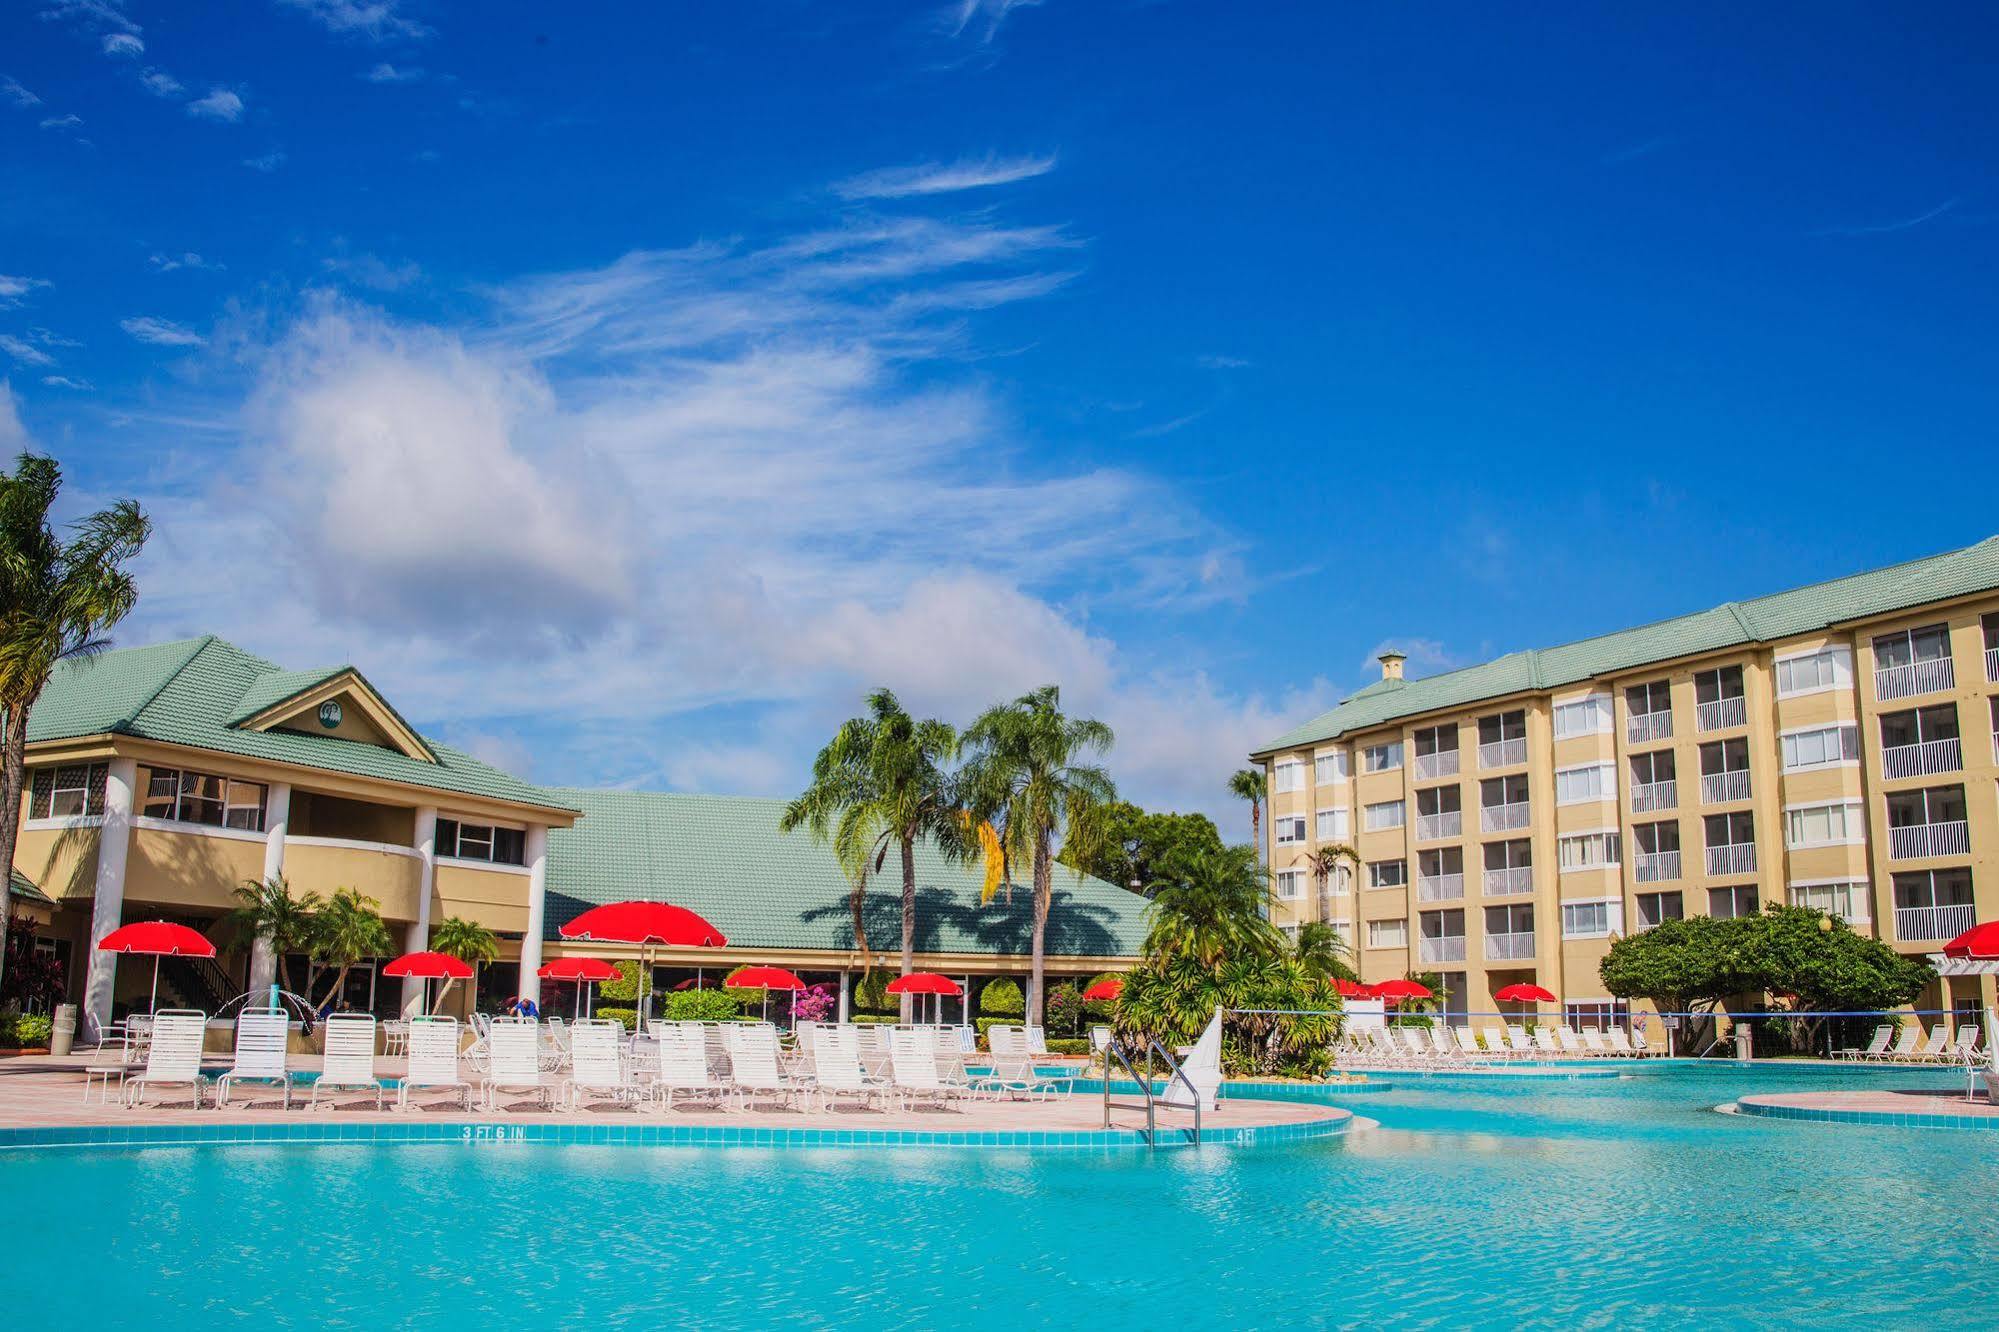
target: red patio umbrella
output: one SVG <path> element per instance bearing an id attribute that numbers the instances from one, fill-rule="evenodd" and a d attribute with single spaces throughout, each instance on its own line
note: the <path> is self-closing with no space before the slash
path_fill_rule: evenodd
<path id="1" fill-rule="evenodd" d="M 773 989 L 791 992 L 802 991 L 807 987 L 795 974 L 783 968 L 768 966 L 753 966 L 743 968 L 724 979 L 724 986 L 730 988 L 757 988 L 766 991 L 762 1005 L 763 1016 L 767 1018 L 768 992 Z"/>
<path id="2" fill-rule="evenodd" d="M 1364 999 L 1377 997 L 1373 988 L 1360 982 L 1339 977 L 1335 982 L 1335 990 L 1342 998 L 1360 998 Z"/>
<path id="3" fill-rule="evenodd" d="M 1497 1001 L 1531 1003 L 1554 1002 L 1557 996 L 1539 985 L 1528 983 L 1515 983 L 1504 987 L 1495 993 L 1494 997 Z"/>
<path id="4" fill-rule="evenodd" d="M 641 1029 L 650 1012 L 652 953 L 653 947 L 725 947 L 726 935 L 695 912 L 669 903 L 640 900 L 627 900 L 595 906 L 560 926 L 559 934 L 566 939 L 633 944 L 641 946 L 644 987 L 640 1010 L 636 1016 Z"/>
<path id="5" fill-rule="evenodd" d="M 944 996 L 959 997 L 963 995 L 963 988 L 952 978 L 937 973 L 915 972 L 892 980 L 886 987 L 886 992 L 893 995 L 909 994 L 916 995 L 928 994 L 938 996 L 933 1016 L 941 1016 L 941 1001 Z"/>
<path id="6" fill-rule="evenodd" d="M 577 986 L 576 1015 L 583 1016 L 584 990 L 586 985 L 619 978 L 617 967 L 602 959 L 578 956 L 554 959 L 539 968 L 537 974 L 540 978 L 574 982 Z"/>
<path id="7" fill-rule="evenodd" d="M 1114 1001 L 1120 998 L 1124 984 L 1123 978 L 1113 977 L 1095 983 L 1083 991 L 1081 998 L 1087 1002 L 1105 1002 Z"/>
<path id="8" fill-rule="evenodd" d="M 1433 997 L 1432 991 L 1420 983 L 1412 980 L 1396 978 L 1379 983 L 1372 987 L 1374 996 L 1386 999 L 1398 1000 L 1405 999 L 1427 999 Z"/>
<path id="9" fill-rule="evenodd" d="M 216 946 L 199 932 L 186 926 L 164 921 L 151 921 L 122 926 L 108 933 L 98 945 L 98 951 L 135 955 L 152 955 L 155 959 L 149 1012 L 156 1011 L 159 959 L 164 956 L 215 957 Z"/>
<path id="10" fill-rule="evenodd" d="M 1941 951 L 1946 957 L 1982 960 L 1999 959 L 1999 921 L 1991 921 L 1975 925 L 1947 943 Z"/>
<path id="11" fill-rule="evenodd" d="M 476 974 L 471 964 L 448 954 L 425 950 L 404 954 L 384 966 L 381 975 L 390 978 L 414 978 L 422 980 L 422 1009 L 428 1014 L 429 996 L 428 981 L 435 979 L 471 980 Z"/>

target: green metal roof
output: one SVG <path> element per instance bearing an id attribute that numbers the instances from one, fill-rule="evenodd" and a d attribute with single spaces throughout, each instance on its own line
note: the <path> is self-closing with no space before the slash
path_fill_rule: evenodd
<path id="1" fill-rule="evenodd" d="M 10 897 L 41 905 L 54 905 L 53 900 L 17 868 L 12 871 L 9 887 Z"/>
<path id="2" fill-rule="evenodd" d="M 276 705 L 313 689 L 350 668 L 345 665 L 301 671 L 276 670 L 255 678 L 227 719 L 229 725 L 238 725 Z"/>
<path id="3" fill-rule="evenodd" d="M 334 672 L 288 672 L 217 637 L 111 651 L 60 665 L 29 715 L 28 742 L 33 743 L 110 733 L 408 785 L 548 808 L 568 808 L 539 788 L 451 747 L 424 738 L 438 762 L 424 762 L 388 748 L 333 737 L 288 731 L 239 729 L 230 722 L 290 696 Z M 269 702 L 245 710 L 246 699 L 268 698 Z"/>
<path id="4" fill-rule="evenodd" d="M 1527 691 L 1548 690 L 1601 676 L 1733 646 L 1770 642 L 1824 629 L 1836 624 L 1999 588 L 1999 535 L 1962 549 L 1554 647 L 1513 653 L 1489 662 L 1418 680 L 1376 682 L 1352 695 L 1333 710 L 1282 735 L 1255 752 L 1258 756 L 1367 730 L 1406 717 Z"/>
<path id="5" fill-rule="evenodd" d="M 850 950 L 854 946 L 848 884 L 830 849 L 803 830 L 788 834 L 778 828 L 785 801 L 742 797 L 557 788 L 547 798 L 584 811 L 575 827 L 550 831 L 547 938 L 556 939 L 560 925 L 594 904 L 633 898 L 665 900 L 694 910 L 720 928 L 735 948 Z M 1022 956 L 1030 952 L 1031 886 L 1003 889 L 990 905 L 979 902 L 983 876 L 978 867 L 955 866 L 933 847 L 918 846 L 917 951 Z M 1145 934 L 1145 899 L 1095 878 L 1078 876 L 1057 866 L 1046 943 L 1049 956 L 1136 956 Z M 870 887 L 865 917 L 869 946 L 880 954 L 900 949 L 900 874 L 893 857 Z"/>

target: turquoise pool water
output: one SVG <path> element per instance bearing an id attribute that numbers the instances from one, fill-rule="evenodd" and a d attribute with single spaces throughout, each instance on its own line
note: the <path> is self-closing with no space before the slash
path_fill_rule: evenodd
<path id="1" fill-rule="evenodd" d="M 0 1157 L 0 1213 L 16 1243 L 15 1326 L 389 1327 L 480 1320 L 494 1327 L 653 1324 L 814 1327 L 1264 1327 L 1365 1322 L 1397 1326 L 1895 1326 L 1978 1321 L 1999 1297 L 1999 1140 L 1990 1135 L 1831 1126 L 1714 1115 L 1708 1107 L 1752 1090 L 1880 1084 L 1881 1075 L 1712 1067 L 1647 1067 L 1619 1080 L 1536 1083 L 1418 1081 L 1346 1102 L 1385 1128 L 1320 1145 L 1108 1154 L 422 1146 L 16 1152 Z M 1949 1076 L 1896 1072 L 1889 1082 L 1953 1085 Z"/>

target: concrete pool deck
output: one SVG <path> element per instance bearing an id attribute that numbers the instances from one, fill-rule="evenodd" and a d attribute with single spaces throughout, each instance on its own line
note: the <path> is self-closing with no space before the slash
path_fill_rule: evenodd
<path id="1" fill-rule="evenodd" d="M 853 1145 L 955 1145 L 1101 1149 L 1145 1146 L 1143 1110 L 1117 1109 L 1107 1131 L 1097 1090 L 1033 1101 L 966 1101 L 962 1110 L 822 1108 L 802 1112 L 757 1106 L 743 1110 L 677 1103 L 671 1110 L 637 1110 L 602 1101 L 575 1112 L 549 1113 L 522 1099 L 496 1113 L 463 1110 L 447 1096 L 431 1095 L 420 1108 L 396 1112 L 391 1089 L 380 1112 L 364 1094 L 343 1094 L 317 1111 L 302 1109 L 303 1087 L 295 1087 L 290 1112 L 270 1088 L 245 1087 L 226 1109 L 214 1107 L 212 1087 L 203 1109 L 193 1110 L 183 1092 L 169 1093 L 169 1102 L 126 1109 L 114 1087 L 112 1104 L 83 1101 L 85 1059 L 31 1056 L 0 1060 L 0 1147 L 181 1145 L 200 1142 L 368 1141 L 555 1141 L 822 1146 Z M 1256 1098 L 1247 1084 L 1201 1120 L 1202 1142 L 1253 1145 L 1337 1136 L 1351 1126 L 1351 1113 L 1321 1102 Z M 1194 1123 L 1192 1112 L 1158 1109 L 1159 1147 L 1188 1143 Z M 385 1081 L 401 1075 L 403 1060 L 383 1058 L 376 1065 Z M 316 1071 L 318 1058 L 294 1059 L 296 1072 Z M 1133 1094 L 1113 1092 L 1113 1100 L 1130 1102 Z"/>
<path id="2" fill-rule="evenodd" d="M 1970 1099 L 1960 1090 L 1882 1088 L 1878 1089 L 1813 1092 L 1764 1093 L 1740 1097 L 1734 1104 L 1737 1113 L 1761 1117 L 1892 1127 L 1999 1131 L 1999 1108 L 1982 1098 Z"/>

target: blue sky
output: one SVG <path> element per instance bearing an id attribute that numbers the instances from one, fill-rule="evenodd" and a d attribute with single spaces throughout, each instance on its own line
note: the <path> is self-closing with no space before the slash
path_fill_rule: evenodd
<path id="1" fill-rule="evenodd" d="M 878 682 L 951 719 L 1048 679 L 1121 732 L 1113 767 L 1137 798 L 1234 817 L 1219 784 L 1247 749 L 1369 679 L 1381 643 L 1405 645 L 1421 674 L 1950 547 L 1992 534 L 1997 107 L 1990 93 L 1996 21 L 1978 7 L 1771 6 L 1690 13 L 1136 3 L 571 6 L 269 0 L 207 6 L 32 0 L 0 12 L 0 449 L 47 448 L 69 468 L 77 502 L 135 494 L 159 524 L 127 642 L 217 631 L 291 666 L 353 660 L 427 727 L 541 780 L 788 793 L 829 728 Z"/>

